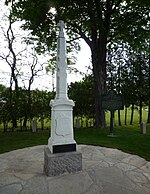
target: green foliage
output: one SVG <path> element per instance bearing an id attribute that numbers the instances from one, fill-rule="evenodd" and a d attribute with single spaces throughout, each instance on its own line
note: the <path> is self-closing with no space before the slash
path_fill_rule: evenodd
<path id="1" fill-rule="evenodd" d="M 13 15 L 25 21 L 24 26 L 25 29 L 31 30 L 34 39 L 38 41 L 37 49 L 39 52 L 45 49 L 43 45 L 47 46 L 46 50 L 55 50 L 56 46 L 56 24 L 60 19 L 65 21 L 67 25 L 66 29 L 70 45 L 69 51 L 74 51 L 78 44 L 77 39 L 83 38 L 90 48 L 92 55 L 93 73 L 95 81 L 95 114 L 96 126 L 105 125 L 105 120 L 99 101 L 101 94 L 105 93 L 105 86 L 107 74 L 106 56 L 108 48 L 108 44 L 116 43 L 118 46 L 122 45 L 130 46 L 134 52 L 136 49 L 145 50 L 145 44 L 149 38 L 148 16 L 149 12 L 148 7 L 149 3 L 145 0 L 137 0 L 128 1 L 130 0 L 101 1 L 90 0 L 88 1 L 81 1 L 77 0 L 73 1 L 67 0 L 63 1 L 57 0 L 36 0 L 25 0 L 27 1 L 17 0 L 13 5 Z M 119 83 L 119 89 L 117 86 L 117 91 L 121 92 L 121 86 Z M 130 81 L 124 76 L 124 80 L 127 80 L 129 85 Z M 114 77 L 110 76 L 113 82 Z M 118 80 L 120 84 L 120 76 Z M 128 99 L 126 103 L 129 105 Z M 112 82 L 110 87 L 113 87 Z M 9 0 L 5 2 L 11 2 Z"/>
<path id="2" fill-rule="evenodd" d="M 60 19 L 65 21 L 67 25 L 67 33 L 70 39 L 71 40 L 75 40 L 80 37 L 84 39 L 90 47 L 90 41 L 94 38 L 98 39 L 102 33 L 108 33 L 108 39 L 118 41 L 123 40 L 126 44 L 127 42 L 134 47 L 137 47 L 145 42 L 145 37 L 147 40 L 149 35 L 148 22 L 148 17 L 149 9 L 148 11 L 149 2 L 145 0 L 133 1 L 116 1 L 112 2 L 108 1 L 81 1 L 77 0 L 73 1 L 68 0 L 64 1 L 56 0 L 28 0 L 24 1 L 18 0 L 20 1 L 13 1 L 13 12 L 15 17 L 22 19 L 20 20 L 25 20 L 24 28 L 31 30 L 33 35 L 39 38 L 39 49 L 41 45 L 44 49 L 44 44 L 47 45 L 49 50 L 56 48 L 56 24 Z M 72 48 L 76 41 L 70 42 Z M 11 2 L 11 0 L 5 2 Z"/>
<path id="3" fill-rule="evenodd" d="M 135 49 L 144 46 L 145 42 L 145 40 L 148 40 L 149 38 L 149 29 L 148 20 L 149 14 L 148 5 L 139 1 L 127 1 L 127 3 L 121 5 L 120 10 L 116 16 L 115 20 L 113 21 L 115 22 L 117 22 L 117 26 L 116 23 L 115 24 L 115 30 L 113 36 L 118 42 L 122 40 L 126 43 L 130 44 L 131 47 Z M 114 24 L 112 21 L 112 25 L 114 25 Z"/>
<path id="4" fill-rule="evenodd" d="M 148 42 L 144 42 L 144 48 L 143 45 L 135 49 L 134 47 L 134 49 L 128 44 L 123 44 L 123 41 L 121 46 L 121 44 L 114 43 L 108 45 L 107 66 L 107 89 L 110 90 L 114 90 L 118 92 L 122 92 L 124 94 L 126 107 L 133 103 L 137 105 L 139 104 L 140 97 L 142 100 L 148 106 L 147 102 L 149 97 L 149 86 L 150 88 L 149 81 L 149 76 L 150 78 L 149 69 L 149 55 L 148 46 L 149 48 Z"/>
<path id="5" fill-rule="evenodd" d="M 91 75 L 87 76 L 85 76 L 85 78 L 83 80 L 79 82 L 71 83 L 69 87 L 69 97 L 73 100 L 75 101 L 74 114 L 74 116 L 81 116 L 86 115 L 86 117 L 91 118 L 93 118 L 94 114 L 95 107 L 94 94 L 94 83 L 93 76 Z"/>
<path id="6" fill-rule="evenodd" d="M 12 97 L 10 100 L 10 93 L 9 88 L 6 88 L 6 90 L 0 94 L 3 99 L 5 99 L 5 103 L 3 105 L 3 110 L 0 115 L 0 121 L 4 123 L 5 122 L 12 122 L 14 114 L 15 114 L 17 120 L 23 120 L 27 119 L 31 120 L 34 117 L 40 118 L 39 117 L 49 118 L 50 114 L 49 101 L 54 98 L 55 93 L 53 92 L 42 91 L 36 90 L 30 91 L 30 100 L 29 102 L 28 95 L 28 91 L 23 89 L 19 88 L 19 96 L 17 99 L 15 95 L 14 96 L 15 91 L 12 91 Z M 16 101 L 17 103 L 17 104 L 15 103 Z"/>

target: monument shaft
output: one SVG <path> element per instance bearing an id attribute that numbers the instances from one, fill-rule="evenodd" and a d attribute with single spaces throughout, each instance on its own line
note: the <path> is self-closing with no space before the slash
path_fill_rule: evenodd
<path id="1" fill-rule="evenodd" d="M 50 102 L 51 110 L 51 136 L 49 140 L 48 146 L 52 154 L 53 153 L 66 152 L 71 151 L 75 151 L 76 149 L 76 143 L 74 139 L 73 130 L 73 117 L 72 112 L 74 104 L 73 100 L 68 99 L 67 90 L 67 75 L 66 48 L 66 43 L 63 30 L 64 28 L 64 24 L 61 20 L 58 24 L 59 30 L 59 34 L 57 42 L 57 59 L 56 86 L 56 98 Z"/>
<path id="2" fill-rule="evenodd" d="M 67 98 L 67 71 L 66 73 L 67 68 L 66 53 L 66 41 L 64 35 L 63 29 L 65 25 L 64 25 L 63 21 L 60 21 L 58 24 L 59 29 L 59 33 L 57 41 L 57 67 L 56 65 L 57 70 L 56 77 L 56 98 L 59 99 L 63 98 Z"/>

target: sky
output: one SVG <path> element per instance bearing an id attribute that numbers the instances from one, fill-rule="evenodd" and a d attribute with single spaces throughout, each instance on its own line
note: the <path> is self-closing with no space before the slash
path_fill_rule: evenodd
<path id="1" fill-rule="evenodd" d="M 77 55 L 77 61 L 75 65 L 71 65 L 79 71 L 83 73 L 88 74 L 89 72 L 88 67 L 91 66 L 90 57 L 91 59 L 91 53 L 89 48 L 83 40 L 80 41 L 81 45 L 81 49 Z M 50 91 L 53 87 L 53 82 L 54 84 L 54 88 L 56 84 L 55 76 L 54 79 L 49 71 L 48 75 L 45 70 L 46 64 L 43 65 L 43 70 L 38 73 L 39 75 L 37 78 L 36 76 L 31 88 L 33 89 L 46 90 Z M 8 53 L 7 45 L 7 41 L 5 41 L 3 30 L 6 31 L 8 25 L 7 21 L 4 20 L 3 15 L 7 13 L 6 10 L 3 5 L 4 0 L 0 0 L 0 4 L 1 8 L 0 13 L 0 18 L 1 22 L 0 27 L 0 55 L 5 55 L 5 57 Z M 0 84 L 4 85 L 9 86 L 10 72 L 10 68 L 8 64 L 2 60 L 0 60 Z M 21 43 L 22 37 L 18 34 L 22 34 L 22 33 L 19 28 L 18 29 L 19 24 L 17 24 L 13 26 L 15 34 L 17 35 L 17 40 L 14 47 L 15 47 L 15 52 L 18 53 L 22 50 L 24 49 L 24 45 Z M 26 80 L 29 75 L 29 69 L 27 69 L 27 66 L 24 66 L 20 65 L 20 72 L 22 72 L 22 74 L 26 74 L 23 77 L 23 82 L 21 78 L 19 81 L 19 86 L 23 87 L 27 87 L 28 82 Z M 82 79 L 84 75 L 82 75 L 78 73 L 71 72 L 71 74 L 68 70 L 67 79 L 67 83 L 69 84 L 72 82 L 78 81 Z M 28 53 L 25 54 L 28 59 L 22 58 L 21 59 L 22 63 L 26 60 L 25 64 L 30 63 L 31 60 L 32 62 L 32 58 L 29 53 L 30 52 L 31 52 L 30 48 L 28 48 Z M 44 56 L 45 55 L 37 57 L 39 58 L 39 68 L 41 64 L 46 63 L 47 60 L 49 56 L 50 55 Z"/>

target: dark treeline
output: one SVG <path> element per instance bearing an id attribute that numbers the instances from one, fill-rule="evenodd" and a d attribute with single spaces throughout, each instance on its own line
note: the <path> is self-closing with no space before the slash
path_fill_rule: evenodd
<path id="1" fill-rule="evenodd" d="M 8 131 L 7 130 L 8 123 L 11 123 L 11 129 L 12 131 L 17 128 L 20 130 L 27 130 L 27 121 L 31 121 L 35 118 L 40 120 L 42 129 L 44 128 L 43 124 L 45 119 L 48 119 L 50 122 L 50 109 L 49 104 L 50 100 L 55 98 L 55 92 L 51 92 L 35 90 L 28 92 L 28 90 L 23 89 L 19 88 L 19 98 L 16 99 L 15 91 L 13 90 L 10 96 L 10 89 L 0 84 L 0 123 L 3 124 L 4 131 Z M 107 91 L 113 90 L 117 93 L 122 93 L 124 97 L 125 101 L 125 119 L 124 124 L 127 124 L 127 109 L 129 106 L 131 107 L 130 124 L 133 124 L 134 112 L 137 107 L 139 107 L 139 123 L 142 122 L 142 111 L 145 106 L 148 108 L 148 114 L 147 123 L 150 123 L 150 117 L 149 110 L 150 112 L 149 99 L 149 90 L 147 81 L 149 77 L 147 73 L 147 65 L 142 65 L 142 58 L 138 58 L 140 63 L 133 63 L 137 61 L 132 57 L 132 65 L 129 66 L 129 63 L 125 64 L 121 67 L 119 66 L 115 66 L 115 71 L 111 70 L 107 80 Z M 76 127 L 90 126 L 94 126 L 95 103 L 95 99 L 94 80 L 92 73 L 91 75 L 85 76 L 82 81 L 71 83 L 68 89 L 69 98 L 75 100 L 75 106 L 73 110 L 74 116 L 74 123 Z M 122 125 L 121 121 L 119 111 L 118 112 L 118 125 Z M 142 67 L 135 67 L 135 65 L 139 64 Z M 80 124 L 78 123 L 80 119 Z"/>
<path id="2" fill-rule="evenodd" d="M 123 94 L 124 98 L 125 106 L 125 113 L 124 124 L 127 125 L 127 108 L 131 107 L 130 124 L 133 124 L 134 112 L 138 106 L 139 116 L 139 124 L 143 121 L 142 115 L 143 107 L 147 107 L 148 112 L 147 123 L 150 123 L 150 66 L 149 55 L 146 49 L 140 50 L 133 50 L 127 45 L 123 45 L 119 46 L 118 44 L 111 44 L 111 47 L 108 47 L 107 60 L 107 75 L 105 84 L 106 88 L 105 92 L 114 91 L 115 93 L 119 93 Z M 45 128 L 42 124 L 44 119 L 50 119 L 50 109 L 49 104 L 50 100 L 55 98 L 55 92 L 40 91 L 38 90 L 23 89 L 19 87 L 15 87 L 12 91 L 12 86 L 8 88 L 0 84 L 0 122 L 3 123 L 4 131 L 7 131 L 7 127 L 8 123 L 12 123 L 12 130 L 17 129 L 15 128 L 27 129 L 27 121 L 32 121 L 32 119 L 36 118 L 40 119 L 41 123 L 41 128 Z M 92 123 L 94 127 L 95 123 L 95 96 L 97 93 L 94 86 L 94 77 L 92 73 L 90 75 L 86 75 L 81 81 L 77 82 L 71 83 L 68 89 L 69 98 L 75 101 L 74 114 L 74 119 L 80 118 L 82 121 L 82 118 L 87 118 L 87 124 L 89 119 Z M 122 125 L 121 120 L 120 111 L 118 111 L 118 125 Z M 82 122 L 80 125 L 82 126 Z"/>
<path id="3" fill-rule="evenodd" d="M 130 124 L 133 124 L 134 112 L 138 106 L 139 116 L 139 124 L 143 121 L 142 115 L 143 107 L 147 107 L 148 112 L 147 123 L 150 123 L 150 66 L 149 55 L 147 49 L 149 44 L 145 44 L 145 48 L 141 50 L 141 49 L 134 50 L 127 45 L 112 44 L 108 47 L 107 58 L 107 74 L 105 84 L 105 93 L 112 91 L 123 94 L 124 98 L 125 106 L 125 113 L 124 124 L 127 125 L 127 108 L 131 107 Z M 17 86 L 13 91 L 11 84 L 8 88 L 0 84 L 0 123 L 3 123 L 4 131 L 7 131 L 7 125 L 11 123 L 13 130 L 19 127 L 23 130 L 27 128 L 27 121 L 31 121 L 35 118 L 38 118 L 41 122 L 41 126 L 42 130 L 44 127 L 42 123 L 44 119 L 50 119 L 50 109 L 49 104 L 50 100 L 55 98 L 55 92 L 51 92 L 35 90 L 31 90 L 31 86 L 27 89 L 23 89 Z M 75 101 L 74 114 L 75 120 L 79 118 L 82 120 L 82 118 L 86 118 L 86 123 L 91 122 L 94 127 L 95 125 L 95 110 L 96 106 L 95 101 L 95 96 L 97 93 L 94 83 L 94 77 L 92 73 L 90 75 L 86 75 L 81 81 L 72 83 L 69 85 L 68 92 L 69 98 Z M 122 125 L 121 120 L 120 111 L 118 111 L 118 125 Z M 83 122 L 79 125 L 82 126 Z"/>
<path id="4" fill-rule="evenodd" d="M 146 106 L 148 110 L 148 114 L 147 123 L 150 123 L 150 64 L 148 48 L 149 50 L 149 45 L 146 41 L 145 44 L 143 48 L 139 48 L 135 49 L 131 48 L 128 44 L 122 44 L 121 46 L 112 44 L 110 49 L 108 49 L 107 66 L 107 90 L 113 90 L 117 92 L 115 93 L 122 93 L 124 97 L 125 101 L 125 123 L 126 125 L 127 112 L 127 108 L 131 106 L 131 115 L 130 124 L 134 123 L 133 122 L 134 113 L 135 107 L 138 107 L 139 111 L 139 123 L 143 122 L 142 113 L 143 107 Z M 120 113 L 118 110 L 118 116 L 120 121 L 120 119 Z"/>
<path id="5" fill-rule="evenodd" d="M 94 114 L 95 105 L 94 94 L 95 96 L 94 88 L 93 75 L 90 75 L 85 77 L 82 81 L 73 83 L 69 86 L 69 97 L 75 101 L 74 114 L 75 119 L 74 122 L 75 126 L 83 127 L 84 126 L 90 127 L 95 125 Z M 127 117 L 130 117 L 130 122 L 129 122 L 132 126 L 134 120 L 134 116 L 135 111 L 138 111 L 139 115 L 139 122 L 140 124 L 143 120 L 142 116 L 143 114 L 143 109 L 145 109 L 148 111 L 147 122 L 148 123 L 150 123 L 149 120 L 149 110 L 150 112 L 149 105 L 149 98 L 148 94 L 142 99 L 142 103 L 141 104 L 141 99 L 139 94 L 136 95 L 137 90 L 134 90 L 132 94 L 134 96 L 133 100 L 130 91 L 127 91 L 130 93 L 126 93 L 126 90 L 131 90 L 133 89 L 137 86 L 131 84 L 131 85 L 130 88 L 127 81 L 123 86 L 120 93 L 122 93 L 124 97 L 125 104 L 124 111 L 124 123 L 123 121 L 123 117 L 121 120 L 121 114 L 119 110 L 117 111 L 118 119 L 118 125 L 122 125 L 123 124 L 127 125 Z M 128 114 L 128 109 L 130 109 L 130 115 L 126 115 Z M 113 88 L 109 88 L 108 93 L 111 89 Z M 113 90 L 117 93 L 114 87 Z M 105 113 L 108 112 L 107 110 Z M 132 85 L 133 88 L 131 88 Z M 122 124 L 121 122 L 122 119 Z"/>
<path id="6" fill-rule="evenodd" d="M 31 32 L 30 36 L 26 37 L 26 42 L 34 44 L 38 53 L 43 53 L 47 50 L 51 56 L 53 55 L 50 65 L 51 66 L 54 61 L 56 48 L 57 24 L 59 20 L 63 20 L 66 25 L 66 29 L 68 42 L 67 50 L 71 56 L 76 51 L 80 51 L 80 39 L 82 38 L 88 46 L 91 52 L 91 60 L 94 79 L 94 93 L 95 101 L 94 103 L 95 111 L 94 115 L 95 119 L 95 127 L 105 127 L 105 115 L 99 100 L 103 94 L 107 92 L 111 88 L 115 88 L 115 92 L 122 92 L 125 94 L 126 88 L 122 86 L 124 85 L 130 90 L 126 94 L 132 98 L 132 92 L 128 87 L 132 84 L 131 67 L 128 72 L 128 66 L 133 66 L 134 82 L 134 86 L 138 85 L 134 94 L 133 111 L 135 102 L 140 107 L 140 111 L 142 111 L 142 104 L 149 100 L 143 92 L 138 89 L 142 86 L 145 88 L 148 82 L 145 77 L 145 73 L 143 70 L 143 51 L 148 53 L 149 47 L 148 43 L 149 41 L 149 25 L 148 21 L 149 15 L 149 0 L 134 0 L 130 1 L 124 0 L 90 0 L 86 1 L 76 0 L 72 1 L 68 0 L 62 1 L 58 0 L 52 1 L 54 0 L 28 0 L 24 1 L 20 0 L 6 0 L 5 4 L 12 8 L 11 16 L 13 20 L 16 19 L 24 22 L 22 28 Z M 126 102 L 126 106 L 132 103 L 131 100 Z M 138 53 L 139 58 L 135 57 L 135 53 Z M 130 58 L 128 65 L 125 60 Z M 138 63 L 142 64 L 140 66 L 134 65 Z M 127 74 L 131 78 L 127 79 Z M 125 81 L 129 85 L 123 84 Z M 16 81 L 14 76 L 13 78 L 14 82 Z M 143 90 L 149 93 L 147 89 Z M 134 72 L 136 70 L 137 76 Z M 125 99 L 128 99 L 125 95 Z M 144 78 L 144 84 L 143 81 L 143 76 Z"/>
<path id="7" fill-rule="evenodd" d="M 72 99 L 76 101 L 76 106 L 74 109 L 74 115 L 89 118 L 94 117 L 94 127 L 106 127 L 105 113 L 102 108 L 100 101 L 101 96 L 111 90 L 124 95 L 125 101 L 125 113 L 127 113 L 127 107 L 132 106 L 131 120 L 130 125 L 133 121 L 135 106 L 139 107 L 139 113 L 140 117 L 139 122 L 142 122 L 142 106 L 148 106 L 148 117 L 147 122 L 150 123 L 150 72 L 149 49 L 149 25 L 148 21 L 149 15 L 149 0 L 135 0 L 130 1 L 120 0 L 98 0 L 90 0 L 85 2 L 80 0 L 72 1 L 68 0 L 64 1 L 56 1 L 39 0 L 28 0 L 24 1 L 20 0 L 6 0 L 4 4 L 9 5 L 10 12 L 9 17 L 9 24 L 5 38 L 8 43 L 9 54 L 4 56 L 0 55 L 1 59 L 5 61 L 11 67 L 10 88 L 9 97 L 7 97 L 10 101 L 5 104 L 9 106 L 9 115 L 13 116 L 7 120 L 11 120 L 13 127 L 17 128 L 18 113 L 23 120 L 23 124 L 26 128 L 26 121 L 34 116 L 32 105 L 34 101 L 33 94 L 30 90 L 35 76 L 38 76 L 38 72 L 44 67 L 37 69 L 37 58 L 34 51 L 32 56 L 33 60 L 29 67 L 31 67 L 28 91 L 26 91 L 26 109 L 20 112 L 20 99 L 22 98 L 23 92 L 20 94 L 18 83 L 19 64 L 18 55 L 15 51 L 15 35 L 12 26 L 15 21 L 23 21 L 22 30 L 28 30 L 32 33 L 24 39 L 26 44 L 34 45 L 34 50 L 39 54 L 43 54 L 48 52 L 51 57 L 48 67 L 53 73 L 56 56 L 56 52 L 57 24 L 59 20 L 63 20 L 66 25 L 66 30 L 68 42 L 67 53 L 71 56 L 75 52 L 80 50 L 80 39 L 82 38 L 90 48 L 93 79 L 94 84 L 90 83 L 90 78 L 87 77 L 79 83 L 71 84 L 69 90 L 69 94 Z M 118 110 L 119 124 L 121 126 L 120 113 Z M 12 85 L 15 85 L 15 91 L 12 91 Z M 71 57 L 70 63 L 74 61 L 74 57 Z M 127 114 L 125 114 L 125 124 L 126 122 Z M 55 7 L 55 13 L 52 11 Z"/>
<path id="8" fill-rule="evenodd" d="M 45 127 L 42 124 L 44 119 L 46 119 L 46 118 L 50 120 L 50 110 L 49 103 L 50 99 L 54 98 L 54 92 L 41 91 L 37 90 L 30 91 L 30 93 L 26 90 L 19 88 L 18 93 L 19 91 L 19 98 L 18 96 L 16 100 L 15 90 L 11 91 L 11 96 L 10 93 L 10 89 L 2 85 L 0 85 L 0 123 L 3 123 L 4 131 L 7 131 L 8 122 L 10 124 L 11 122 L 11 130 L 13 131 L 14 129 L 19 128 L 22 130 L 26 130 L 27 128 L 27 121 L 32 121 L 33 118 L 38 118 L 41 122 L 41 128 Z"/>
<path id="9" fill-rule="evenodd" d="M 119 93 L 123 94 L 124 98 L 125 106 L 125 111 L 124 124 L 127 125 L 127 108 L 131 107 L 130 124 L 133 124 L 134 113 L 138 108 L 139 116 L 139 123 L 144 122 L 142 117 L 143 113 L 143 108 L 147 107 L 146 108 L 148 112 L 147 123 L 150 123 L 150 66 L 149 55 L 146 49 L 144 50 L 133 50 L 127 45 L 120 45 L 116 44 L 116 45 L 112 44 L 110 48 L 108 48 L 107 61 L 107 67 L 106 90 L 106 94 L 110 91 L 114 91 L 115 93 Z M 76 116 L 81 118 L 85 116 L 85 117 L 90 118 L 94 118 L 94 114 L 95 104 L 94 97 L 96 94 L 94 87 L 94 77 L 91 73 L 91 75 L 85 77 L 82 81 L 73 83 L 70 85 L 69 92 L 70 98 L 76 101 L 76 107 L 74 108 L 74 112 Z M 118 109 L 118 125 L 122 125 L 121 120 L 120 112 Z"/>

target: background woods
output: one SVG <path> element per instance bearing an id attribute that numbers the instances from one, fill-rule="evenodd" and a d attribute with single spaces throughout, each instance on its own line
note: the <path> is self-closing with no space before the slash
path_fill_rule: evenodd
<path id="1" fill-rule="evenodd" d="M 54 96 L 54 92 L 32 91 L 31 86 L 35 78 L 43 68 L 45 61 L 39 63 L 39 54 L 45 55 L 48 53 L 50 57 L 46 62 L 49 70 L 54 74 L 54 68 L 56 52 L 56 37 L 57 39 L 56 26 L 59 19 L 63 20 L 66 24 L 68 61 L 74 64 L 74 57 L 73 53 L 80 50 L 80 40 L 83 39 L 87 44 L 91 51 L 92 74 L 86 76 L 79 82 L 71 83 L 69 87 L 69 94 L 72 99 L 76 101 L 76 106 L 74 112 L 75 118 L 85 118 L 92 119 L 94 127 L 105 127 L 107 123 L 107 119 L 105 118 L 106 112 L 102 111 L 100 100 L 101 95 L 113 90 L 117 93 L 123 93 L 125 100 L 125 108 L 124 121 L 122 121 L 120 111 L 118 111 L 118 124 L 127 124 L 128 113 L 127 108 L 131 108 L 129 124 L 133 123 L 135 115 L 135 110 L 138 110 L 139 116 L 139 122 L 143 122 L 143 111 L 146 110 L 147 122 L 150 123 L 150 73 L 149 50 L 149 33 L 148 18 L 149 10 L 147 9 L 149 5 L 149 1 L 143 0 L 134 1 L 112 0 L 99 1 L 95 0 L 81 1 L 77 0 L 73 1 L 68 0 L 64 2 L 63 1 L 39 0 L 29 0 L 23 1 L 7 0 L 6 2 L 10 11 L 8 15 L 8 28 L 4 33 L 7 44 L 8 54 L 4 55 L 0 54 L 1 60 L 5 61 L 9 66 L 11 70 L 10 81 L 10 87 L 1 86 L 1 117 L 1 121 L 6 125 L 6 120 L 12 122 L 14 129 L 18 126 L 17 122 L 20 118 L 23 119 L 23 127 L 26 127 L 27 119 L 31 120 L 36 117 L 46 118 L 48 108 L 49 100 Z M 21 27 L 28 35 L 25 34 L 23 40 L 25 47 L 19 50 L 19 53 L 15 48 L 15 42 L 17 38 L 12 27 L 16 21 L 22 22 Z M 28 65 L 30 70 L 30 74 L 22 79 L 22 83 L 29 82 L 25 87 L 20 86 L 18 81 L 23 74 L 21 67 Z M 25 48 L 27 53 L 32 47 L 26 59 L 24 52 Z M 20 60 L 24 57 L 26 60 Z"/>

